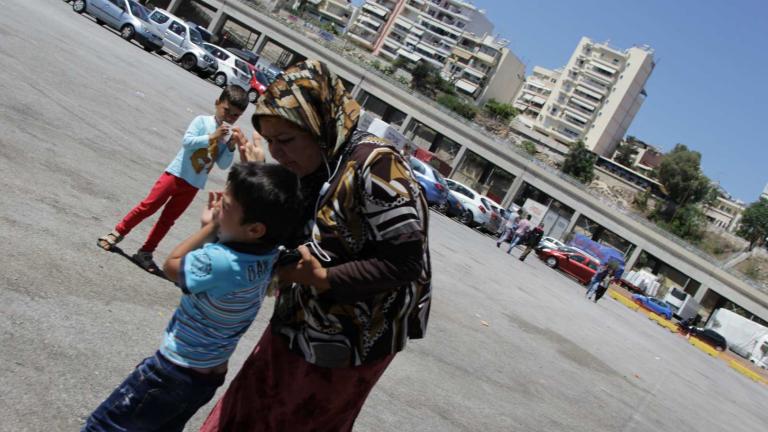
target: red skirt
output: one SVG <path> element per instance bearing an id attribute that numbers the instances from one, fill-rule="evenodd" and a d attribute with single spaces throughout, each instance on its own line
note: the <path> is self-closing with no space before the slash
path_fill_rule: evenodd
<path id="1" fill-rule="evenodd" d="M 267 327 L 261 339 L 227 390 L 210 413 L 201 428 L 200 432 L 246 432 L 250 431 L 269 432 L 299 432 L 306 431 L 329 432 L 350 431 L 368 395 L 395 355 L 391 355 L 370 364 L 346 368 L 322 368 L 307 362 L 299 355 L 289 351 L 287 342 L 280 335 L 273 335 L 271 327 Z"/>

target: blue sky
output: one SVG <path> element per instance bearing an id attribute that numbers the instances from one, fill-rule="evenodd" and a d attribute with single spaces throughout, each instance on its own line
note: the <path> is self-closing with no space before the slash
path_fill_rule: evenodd
<path id="1" fill-rule="evenodd" d="M 755 201 L 768 180 L 768 171 L 764 167 L 768 159 L 768 0 L 613 0 L 550 1 L 475 0 L 474 4 L 486 10 L 498 34 L 511 41 L 509 48 L 522 59 L 530 71 L 534 64 L 554 69 L 565 64 L 582 35 L 598 41 L 609 41 L 614 47 L 627 48 L 637 44 L 647 44 L 655 49 L 656 67 L 646 86 L 649 95 L 629 130 L 629 134 L 669 151 L 678 142 L 702 153 L 702 167 L 709 177 L 720 182 L 732 195 L 747 202 Z"/>

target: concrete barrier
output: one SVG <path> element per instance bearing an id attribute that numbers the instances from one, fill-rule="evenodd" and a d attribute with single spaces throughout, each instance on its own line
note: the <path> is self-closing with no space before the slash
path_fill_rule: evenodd
<path id="1" fill-rule="evenodd" d="M 665 328 L 671 332 L 676 333 L 678 332 L 678 325 L 669 320 L 655 313 L 651 312 L 648 318 L 654 321 L 660 326 Z"/>
<path id="2" fill-rule="evenodd" d="M 739 373 L 752 380 L 764 384 L 768 384 L 768 379 L 765 378 L 758 373 L 745 366 L 736 361 L 737 360 L 732 360 L 728 362 L 730 367 Z"/>
<path id="3" fill-rule="evenodd" d="M 689 337 L 689 343 L 702 351 L 715 358 L 719 357 L 720 352 L 713 348 L 708 344 L 694 337 Z"/>
<path id="4" fill-rule="evenodd" d="M 610 297 L 618 301 L 630 309 L 636 311 L 639 309 L 639 306 L 630 299 L 613 289 L 609 289 L 608 293 Z"/>

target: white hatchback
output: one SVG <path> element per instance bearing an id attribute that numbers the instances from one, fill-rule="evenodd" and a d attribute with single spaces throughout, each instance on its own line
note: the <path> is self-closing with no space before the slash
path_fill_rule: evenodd
<path id="1" fill-rule="evenodd" d="M 470 226 L 484 226 L 491 221 L 491 209 L 487 208 L 482 202 L 483 196 L 465 185 L 450 179 L 444 179 L 448 184 L 449 189 L 465 208 L 471 212 L 471 218 L 466 218 L 463 222 Z"/>
<path id="2" fill-rule="evenodd" d="M 251 75 L 247 64 L 237 56 L 221 47 L 208 43 L 202 43 L 203 47 L 209 54 L 215 58 L 218 64 L 218 69 L 213 77 L 214 83 L 220 87 L 224 87 L 228 85 L 236 85 L 243 88 L 244 90 L 249 91 L 251 87 L 250 83 Z"/>

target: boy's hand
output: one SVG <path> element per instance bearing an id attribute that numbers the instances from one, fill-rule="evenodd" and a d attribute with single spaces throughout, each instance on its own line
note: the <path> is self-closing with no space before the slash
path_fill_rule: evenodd
<path id="1" fill-rule="evenodd" d="M 200 220 L 201 226 L 205 226 L 212 223 L 217 223 L 218 219 L 218 214 L 220 210 L 223 193 L 221 192 L 209 192 L 209 196 L 208 203 L 206 207 L 201 214 Z"/>
<path id="2" fill-rule="evenodd" d="M 215 131 L 213 134 L 211 134 L 210 138 L 214 139 L 217 141 L 226 136 L 230 133 L 230 125 L 225 123 L 222 123 Z"/>
<path id="3" fill-rule="evenodd" d="M 240 160 L 243 162 L 248 162 L 252 161 L 257 162 L 265 162 L 265 155 L 262 143 L 262 137 L 256 132 L 253 133 L 253 141 L 248 141 L 239 127 L 235 127 L 233 134 L 233 140 L 236 144 L 240 155 Z"/>
<path id="4" fill-rule="evenodd" d="M 276 270 L 281 283 L 297 283 L 314 287 L 322 290 L 326 290 L 330 288 L 327 278 L 327 271 L 315 257 L 311 255 L 310 251 L 306 246 L 302 245 L 297 249 L 301 256 L 300 260 L 294 264 L 281 267 Z"/>

